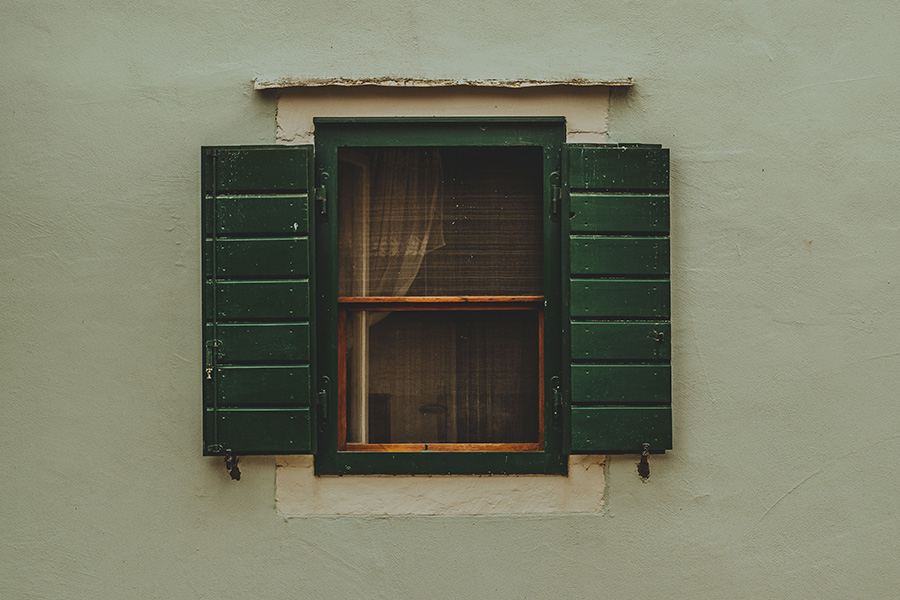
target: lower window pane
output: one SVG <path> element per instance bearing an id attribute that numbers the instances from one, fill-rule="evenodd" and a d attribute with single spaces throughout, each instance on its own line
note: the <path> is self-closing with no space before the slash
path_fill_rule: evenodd
<path id="1" fill-rule="evenodd" d="M 348 443 L 380 444 L 475 443 L 538 443 L 540 438 L 540 384 L 539 315 L 537 310 L 497 311 L 347 311 L 346 331 L 346 439 Z"/>

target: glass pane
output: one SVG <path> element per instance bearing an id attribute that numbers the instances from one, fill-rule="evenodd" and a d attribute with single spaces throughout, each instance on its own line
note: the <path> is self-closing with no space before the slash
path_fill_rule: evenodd
<path id="1" fill-rule="evenodd" d="M 408 311 L 378 312 L 348 311 L 347 324 L 347 441 L 353 443 L 534 443 L 539 441 L 540 381 L 538 311 Z"/>
<path id="2" fill-rule="evenodd" d="M 542 155 L 539 147 L 415 147 L 411 148 L 339 148 L 339 296 L 542 295 Z"/>

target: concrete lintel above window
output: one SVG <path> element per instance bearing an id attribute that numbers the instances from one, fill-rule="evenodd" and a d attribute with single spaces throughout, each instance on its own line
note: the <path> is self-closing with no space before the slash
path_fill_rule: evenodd
<path id="1" fill-rule="evenodd" d="M 544 87 L 555 86 L 594 87 L 612 86 L 619 87 L 629 87 L 635 84 L 631 77 L 579 78 L 547 80 L 543 79 L 436 79 L 389 77 L 367 78 L 353 78 L 347 77 L 323 78 L 282 77 L 271 79 L 257 77 L 253 79 L 253 86 L 256 90 L 298 87 L 313 87 L 336 86 L 346 87 L 369 86 L 410 88 L 435 87 L 483 87 L 506 88 Z"/>

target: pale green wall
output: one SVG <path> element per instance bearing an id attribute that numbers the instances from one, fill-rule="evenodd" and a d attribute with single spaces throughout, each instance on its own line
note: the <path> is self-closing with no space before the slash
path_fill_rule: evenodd
<path id="1" fill-rule="evenodd" d="M 584 0 L 580 2 L 262 1 L 255 0 L 107 2 L 0 1 L 0 391 L 0 598 L 888 598 L 897 593 L 900 408 L 900 214 L 896 206 L 900 145 L 897 112 L 900 6 L 894 0 L 849 2 Z M 240 484 L 226 479 L 219 461 L 199 456 L 199 145 L 274 142 L 274 99 L 249 87 L 256 75 L 482 77 L 634 76 L 638 86 L 611 99 L 612 139 L 663 143 L 672 148 L 673 192 L 676 450 L 654 464 L 648 485 L 635 477 L 633 456 L 611 461 L 606 515 L 569 517 L 279 518 L 273 509 L 273 459 L 246 459 Z"/>

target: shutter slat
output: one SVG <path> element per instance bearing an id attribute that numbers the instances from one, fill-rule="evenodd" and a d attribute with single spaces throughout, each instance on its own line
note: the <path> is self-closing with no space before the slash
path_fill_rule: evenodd
<path id="1" fill-rule="evenodd" d="M 309 319 L 309 289 L 308 280 L 298 280 L 296 281 L 236 282 L 230 281 L 218 282 L 216 286 L 217 301 L 216 306 L 217 319 L 221 322 L 232 321 L 274 320 L 288 321 L 298 319 Z"/>
<path id="2" fill-rule="evenodd" d="M 305 362 L 309 360 L 309 325 L 305 323 L 291 324 L 256 324 L 250 325 L 225 323 L 217 326 L 216 337 L 219 341 L 217 357 L 220 364 L 249 363 L 272 363 Z"/>
<path id="3" fill-rule="evenodd" d="M 291 235 L 300 235 L 308 232 L 307 206 L 308 200 L 307 194 L 284 196 L 269 196 L 218 197 L 216 209 L 216 233 L 221 236 L 254 234 Z"/>
<path id="4" fill-rule="evenodd" d="M 217 158 L 216 167 L 215 186 L 217 195 L 260 192 L 301 192 L 308 191 L 310 152 L 309 147 L 246 146 L 233 148 L 214 148 Z"/>
<path id="5" fill-rule="evenodd" d="M 203 187 L 204 241 L 203 245 L 204 385 L 204 453 L 217 454 L 227 451 L 237 454 L 312 453 L 316 439 L 311 389 L 315 368 L 310 345 L 314 321 L 312 260 L 310 239 L 308 191 L 311 163 L 311 147 L 249 147 L 204 149 Z"/>
<path id="6" fill-rule="evenodd" d="M 216 276 L 221 279 L 266 278 L 297 278 L 309 275 L 309 246 L 307 238 L 293 238 L 289 239 L 258 239 L 218 240 L 215 245 L 216 257 Z"/>
<path id="7" fill-rule="evenodd" d="M 669 365 L 618 365 L 577 364 L 571 367 L 572 384 L 572 404 L 638 404 L 659 405 L 669 403 L 671 392 L 671 374 Z"/>
<path id="8" fill-rule="evenodd" d="M 600 406 L 584 407 L 578 406 L 572 408 L 572 446 L 580 453 L 626 453 L 637 454 L 641 453 L 643 443 L 649 443 L 651 451 L 672 449 L 672 418 L 670 406 L 650 407 L 624 406 Z"/>
<path id="9" fill-rule="evenodd" d="M 614 237 L 587 236 L 571 238 L 571 276 L 603 275 L 612 276 L 667 275 L 669 271 L 669 242 L 668 238 L 648 237 Z"/>
<path id="10" fill-rule="evenodd" d="M 657 146 L 620 145 L 616 146 L 583 146 L 571 145 L 569 150 L 570 188 L 576 190 L 633 192 L 668 192 L 669 184 L 669 164 L 668 151 Z"/>
<path id="11" fill-rule="evenodd" d="M 670 289 L 669 280 L 622 280 L 618 279 L 600 280 L 588 280 L 572 279 L 571 284 L 571 315 L 573 319 L 596 318 L 637 318 L 664 319 L 669 317 L 670 308 L 669 303 Z"/>
<path id="12" fill-rule="evenodd" d="M 219 405 L 225 407 L 256 406 L 302 406 L 310 404 L 308 391 L 310 384 L 309 365 L 301 366 L 221 366 L 216 369 L 216 384 L 219 397 Z"/>
<path id="13" fill-rule="evenodd" d="M 670 324 L 662 322 L 651 323 L 635 322 L 572 322 L 572 361 L 586 360 L 607 361 L 611 360 L 660 361 L 670 359 Z"/>
<path id="14" fill-rule="evenodd" d="M 578 233 L 666 233 L 669 227 L 669 199 L 667 195 L 649 194 L 640 195 L 571 193 L 572 212 L 578 217 L 571 220 L 571 231 Z"/>
<path id="15" fill-rule="evenodd" d="M 309 408 L 287 409 L 233 409 L 221 408 L 216 411 L 215 420 L 219 438 L 226 441 L 227 445 L 234 453 L 249 454 L 291 454 L 308 453 L 311 443 L 310 433 L 311 429 L 311 412 Z"/>
<path id="16" fill-rule="evenodd" d="M 671 449 L 671 329 L 670 325 L 668 151 L 654 146 L 568 146 L 569 220 L 564 230 L 568 293 L 567 333 L 569 366 L 564 378 L 567 410 L 564 416 L 570 453 L 640 453 L 643 443 L 651 443 L 651 452 Z"/>

